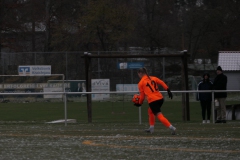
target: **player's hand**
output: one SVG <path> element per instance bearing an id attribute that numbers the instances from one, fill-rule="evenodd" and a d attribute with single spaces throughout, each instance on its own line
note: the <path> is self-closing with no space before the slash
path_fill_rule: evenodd
<path id="1" fill-rule="evenodd" d="M 139 107 L 141 106 L 141 104 L 135 103 L 134 102 L 134 106 Z"/>
<path id="2" fill-rule="evenodd" d="M 173 95 L 170 90 L 171 89 L 167 89 L 168 94 L 169 98 L 171 98 L 172 100 L 173 96 Z"/>

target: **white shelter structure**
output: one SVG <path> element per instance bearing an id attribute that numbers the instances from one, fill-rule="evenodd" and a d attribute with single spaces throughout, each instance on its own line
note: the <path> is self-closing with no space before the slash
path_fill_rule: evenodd
<path id="1" fill-rule="evenodd" d="M 218 61 L 218 65 L 222 67 L 224 74 L 228 77 L 227 90 L 240 90 L 240 51 L 219 51 Z"/>

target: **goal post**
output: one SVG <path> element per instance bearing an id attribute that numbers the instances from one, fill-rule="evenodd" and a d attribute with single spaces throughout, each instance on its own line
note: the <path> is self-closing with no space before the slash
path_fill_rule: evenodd
<path id="1" fill-rule="evenodd" d="M 91 91 L 92 68 L 92 59 L 101 58 L 115 59 L 118 58 L 151 58 L 170 57 L 174 58 L 175 57 L 180 59 L 181 61 L 181 74 L 182 90 L 188 90 L 188 63 L 187 63 L 189 55 L 186 50 L 182 50 L 184 51 L 181 51 L 176 54 L 129 54 L 131 55 L 123 54 L 106 54 L 102 55 L 96 54 L 92 54 L 84 51 L 84 55 L 80 57 L 85 59 L 85 71 L 86 83 L 87 91 Z M 189 101 L 189 93 L 183 93 L 182 96 L 182 116 L 184 121 L 188 121 L 190 120 Z M 92 122 L 92 102 L 91 96 L 87 96 L 88 117 L 88 122 Z"/>

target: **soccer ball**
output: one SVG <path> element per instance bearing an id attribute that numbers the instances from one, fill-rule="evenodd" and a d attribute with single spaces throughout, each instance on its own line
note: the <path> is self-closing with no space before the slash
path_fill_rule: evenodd
<path id="1" fill-rule="evenodd" d="M 140 96 L 139 94 L 135 94 L 132 99 L 132 102 L 136 104 L 139 104 Z"/>

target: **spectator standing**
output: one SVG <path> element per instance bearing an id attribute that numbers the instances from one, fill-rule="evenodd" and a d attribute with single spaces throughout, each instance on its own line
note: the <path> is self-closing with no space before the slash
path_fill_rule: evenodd
<path id="1" fill-rule="evenodd" d="M 216 109 L 217 111 L 217 119 L 215 123 L 226 123 L 226 106 L 225 101 L 226 103 L 227 92 L 215 92 L 214 95 L 215 101 L 216 99 L 219 103 L 219 107 L 218 105 Z M 219 67 L 218 65 L 217 70 L 217 75 L 214 80 L 213 86 L 213 90 L 226 90 L 227 88 L 227 76 L 223 74 L 223 71 L 220 65 Z"/>
<path id="2" fill-rule="evenodd" d="M 198 95 L 198 99 L 200 102 L 201 107 L 202 111 L 202 121 L 203 119 L 202 123 L 210 123 L 211 110 L 211 106 L 212 98 L 211 92 L 199 92 Z M 203 78 L 198 85 L 198 90 L 212 90 L 213 84 L 211 80 L 210 82 L 210 75 L 208 73 L 204 73 L 203 76 Z M 206 111 L 207 113 L 207 120 L 205 119 L 206 117 Z"/>

